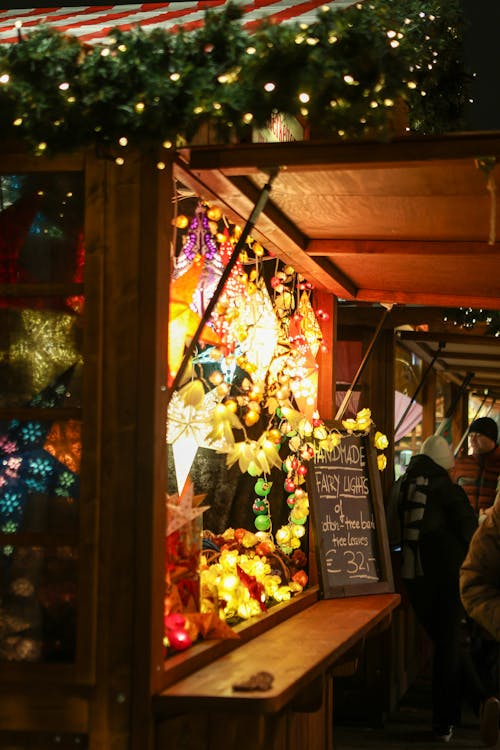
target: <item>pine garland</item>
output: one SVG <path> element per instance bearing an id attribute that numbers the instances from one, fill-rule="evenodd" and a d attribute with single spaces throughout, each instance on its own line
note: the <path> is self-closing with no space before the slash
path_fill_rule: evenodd
<path id="1" fill-rule="evenodd" d="M 244 31 L 238 6 L 229 5 L 221 12 L 207 11 L 203 27 L 195 32 L 134 29 L 126 32 L 115 29 L 111 43 L 88 48 L 75 37 L 65 36 L 50 26 L 40 26 L 16 43 L 0 47 L 0 138 L 23 140 L 35 154 L 53 154 L 93 144 L 113 150 L 121 144 L 188 144 L 201 126 L 208 121 L 221 143 L 237 140 L 250 140 L 252 127 L 264 125 L 275 111 L 300 118 L 328 137 L 356 138 L 368 135 L 389 138 L 391 116 L 399 103 L 407 107 L 410 130 L 420 133 L 443 133 L 462 128 L 462 110 L 467 98 L 468 79 L 462 59 L 462 40 L 464 24 L 458 0 L 366 0 L 342 11 L 321 11 L 312 25 L 263 23 L 255 33 Z"/>

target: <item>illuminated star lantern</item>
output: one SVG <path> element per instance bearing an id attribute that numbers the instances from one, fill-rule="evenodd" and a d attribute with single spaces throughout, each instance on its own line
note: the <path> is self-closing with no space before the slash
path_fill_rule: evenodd
<path id="1" fill-rule="evenodd" d="M 200 516 L 210 507 L 206 505 L 199 505 L 206 495 L 194 495 L 192 483 L 189 482 L 182 493 L 173 495 L 167 495 L 167 537 L 180 529 L 184 526 Z"/>
<path id="2" fill-rule="evenodd" d="M 183 247 L 174 271 L 174 279 L 183 276 L 193 264 L 199 263 L 203 259 L 197 286 L 190 304 L 195 311 L 202 315 L 213 295 L 224 269 L 224 265 L 221 258 L 216 240 L 212 234 L 206 208 L 200 201 L 196 209 L 195 214 L 188 228 L 187 240 Z"/>
<path id="3" fill-rule="evenodd" d="M 301 298 L 297 313 L 290 318 L 288 331 L 291 353 L 288 367 L 291 377 L 290 386 L 299 410 L 311 420 L 317 408 L 318 378 L 318 366 L 315 358 L 322 340 L 321 332 L 308 298 L 306 293 Z"/>
<path id="4" fill-rule="evenodd" d="M 207 436 L 212 428 L 212 417 L 218 401 L 216 393 L 212 390 L 205 394 L 200 404 L 187 403 L 177 391 L 173 393 L 169 403 L 167 431 L 167 443 L 172 444 L 178 491 L 183 491 L 191 467 L 199 447 L 203 447 L 227 453 L 228 447 L 224 439 L 210 440 Z"/>
<path id="5" fill-rule="evenodd" d="M 23 309 L 20 313 L 19 328 L 18 332 L 8 349 L 8 358 L 16 366 L 25 367 L 31 376 L 30 393 L 41 391 L 62 372 L 76 363 L 81 363 L 82 358 L 76 342 L 77 338 L 76 329 L 78 323 L 76 315 L 48 310 Z"/>
<path id="6" fill-rule="evenodd" d="M 75 473 L 79 473 L 81 460 L 81 422 L 78 420 L 72 420 L 59 421 L 52 424 L 44 444 L 44 450 L 49 453 Z"/>
<path id="7" fill-rule="evenodd" d="M 301 296 L 299 301 L 298 312 L 302 318 L 301 323 L 301 328 L 312 352 L 315 358 L 323 341 L 323 335 L 315 313 L 310 302 L 309 295 L 304 291 Z"/>
<path id="8" fill-rule="evenodd" d="M 242 280 L 243 274 L 243 265 L 238 258 L 233 267 L 221 294 L 211 319 L 214 329 L 219 335 L 226 348 L 232 351 L 236 345 L 232 331 L 231 321 L 233 321 L 239 317 L 239 307 L 245 294 L 245 284 Z M 224 240 L 220 245 L 219 251 L 222 262 L 225 267 L 229 261 L 234 249 L 232 242 L 230 241 L 228 229 L 224 229 Z"/>
<path id="9" fill-rule="evenodd" d="M 198 284 L 203 261 L 195 264 L 181 276 L 174 279 L 171 284 L 170 291 L 169 323 L 168 330 L 168 357 L 169 379 L 171 383 L 181 364 L 186 344 L 196 331 L 200 323 L 201 318 L 191 307 L 193 296 Z M 203 343 L 219 344 L 219 337 L 210 327 L 204 326 L 200 338 Z"/>
<path id="10" fill-rule="evenodd" d="M 240 309 L 240 313 L 236 323 L 239 331 L 243 332 L 244 338 L 239 342 L 237 351 L 245 356 L 253 366 L 252 379 L 256 382 L 264 380 L 277 345 L 279 334 L 279 324 L 270 297 L 264 284 L 260 284 L 253 294 L 244 296 Z M 237 333 L 234 338 L 239 338 Z"/>

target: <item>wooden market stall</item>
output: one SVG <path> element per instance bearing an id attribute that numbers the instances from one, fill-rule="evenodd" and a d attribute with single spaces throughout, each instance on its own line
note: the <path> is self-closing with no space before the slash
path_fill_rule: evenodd
<path id="1" fill-rule="evenodd" d="M 86 56 L 47 36 L 44 65 L 58 64 L 56 95 L 49 85 L 24 86 L 31 42 L 19 30 L 14 69 L 0 75 L 2 111 L 10 117 L 0 149 L 0 412 L 2 587 L 0 591 L 0 746 L 15 750 L 79 747 L 95 750 L 162 750 L 224 746 L 269 750 L 310 747 L 332 750 L 335 727 L 334 707 L 348 678 L 378 721 L 404 693 L 420 665 L 413 656 L 414 634 L 395 579 L 385 526 L 384 497 L 392 478 L 392 449 L 387 450 L 387 472 L 380 472 L 374 445 L 394 435 L 394 353 L 399 340 L 434 362 L 454 387 L 469 373 L 470 359 L 447 355 L 441 309 L 469 306 L 500 310 L 500 266 L 496 233 L 497 197 L 494 168 L 500 155 L 500 136 L 497 132 L 418 136 L 384 131 L 385 140 L 373 139 L 369 128 L 358 141 L 311 132 L 307 142 L 201 144 L 201 133 L 213 137 L 209 126 L 175 149 L 170 140 L 137 137 L 145 100 L 126 62 L 117 81 L 133 88 L 134 103 L 105 98 L 101 70 L 111 78 L 128 51 L 121 38 L 88 57 L 87 75 L 96 87 L 90 143 L 85 119 L 74 115 L 73 76 Z M 166 417 L 216 295 L 181 342 L 181 366 L 171 369 L 175 280 L 172 248 L 179 242 L 179 202 L 188 198 L 217 208 L 227 227 L 241 227 L 230 261 L 236 263 L 247 237 L 292 278 L 307 281 L 307 297 L 316 314 L 321 310 L 323 348 L 317 352 L 319 429 L 327 447 L 315 452 L 308 478 L 312 521 L 298 538 L 303 551 L 300 569 L 284 571 L 282 599 L 231 626 L 216 616 L 217 638 L 201 638 L 186 650 L 172 648 L 164 616 L 184 614 L 171 608 L 170 536 L 174 518 L 194 509 L 174 505 L 173 475 Z M 456 430 L 464 427 L 467 395 L 472 389 L 494 388 L 498 342 L 485 334 L 474 355 L 474 370 L 462 399 Z M 342 470 L 359 501 L 359 515 L 327 506 Z M 255 476 L 248 470 L 247 483 L 234 485 L 253 524 Z M 342 355 L 353 342 L 359 355 L 342 392 L 339 377 Z M 424 339 L 398 328 L 425 326 L 438 337 L 438 355 Z M 436 428 L 435 395 L 430 386 L 424 401 L 426 429 Z M 243 570 L 248 590 L 263 604 L 262 592 Z M 23 84 L 11 100 L 7 89 L 18 74 Z M 344 569 L 329 563 L 345 545 Z M 332 434 L 341 435 L 344 451 L 338 459 Z M 11 139 L 16 128 L 25 128 L 26 142 Z M 371 409 L 372 419 L 355 413 L 353 392 L 360 410 Z M 202 60 L 214 50 L 202 37 Z M 120 117 L 130 117 L 127 140 Z M 355 427 L 341 425 L 343 415 L 353 418 Z M 293 556 L 286 543 L 280 564 Z M 181 110 L 191 126 L 193 108 Z M 53 148 L 62 130 L 64 148 Z M 306 528 L 307 512 L 294 524 Z M 169 86 L 180 80 L 172 68 Z M 198 380 L 211 382 L 209 368 Z M 150 70 L 139 81 L 146 88 Z M 181 299 L 185 313 L 191 299 Z"/>
<path id="2" fill-rule="evenodd" d="M 169 746 L 173 712 L 177 715 L 176 691 L 184 688 L 190 696 L 200 668 L 212 675 L 212 666 L 237 657 L 241 664 L 240 673 L 227 666 L 232 679 L 242 679 L 250 668 L 264 666 L 260 654 L 272 651 L 283 630 L 294 641 L 300 641 L 305 627 L 314 649 L 305 664 L 302 650 L 273 665 L 275 684 L 264 709 L 280 724 L 276 743 L 292 730 L 317 738 L 320 727 L 327 748 L 331 721 L 331 675 L 342 662 L 354 663 L 366 638 L 388 624 L 400 597 L 394 593 L 383 524 L 378 525 L 386 582 L 378 594 L 319 602 L 317 586 L 240 631 L 240 639 L 205 643 L 164 663 L 163 614 L 165 443 L 166 359 L 156 353 L 166 351 L 169 212 L 171 173 L 157 169 L 155 153 L 138 152 L 121 167 L 88 153 L 42 161 L 11 149 L 0 157 L 1 173 L 32 180 L 40 194 L 50 189 L 56 210 L 63 210 L 70 195 L 80 203 L 70 221 L 85 220 L 85 282 L 72 280 L 63 261 L 55 262 L 55 238 L 39 247 L 53 253 L 49 279 L 3 283 L 2 292 L 7 303 L 2 313 L 12 326 L 22 309 L 46 311 L 26 321 L 25 337 L 33 329 L 41 339 L 31 338 L 31 353 L 48 345 L 39 326 L 67 324 L 71 334 L 59 340 L 58 358 L 64 353 L 78 362 L 81 374 L 56 385 L 59 406 L 37 399 L 23 410 L 20 406 L 2 406 L 1 419 L 28 419 L 31 425 L 58 418 L 60 460 L 67 465 L 78 446 L 68 429 L 76 421 L 82 424 L 80 517 L 67 520 L 68 507 L 75 505 L 69 490 L 59 515 L 50 513 L 2 533 L 4 545 L 13 545 L 12 562 L 29 549 L 43 551 L 38 569 L 21 570 L 46 592 L 42 622 L 30 621 L 30 632 L 4 639 L 3 649 L 11 648 L 10 661 L 3 670 L 0 736 L 14 748 L 60 746 L 107 747 L 112 742 L 124 747 Z M 12 402 L 24 398 L 27 374 L 34 377 L 31 364 L 16 363 L 19 381 L 9 385 Z M 67 321 L 69 303 L 86 307 L 83 332 Z M 243 694 L 238 704 L 251 713 L 261 707 L 261 693 Z M 64 609 L 67 614 L 52 641 L 46 641 L 48 622 L 58 623 Z M 319 690 L 312 708 L 298 700 L 314 686 Z M 70 268 L 74 268 L 78 245 L 78 233 L 73 234 Z M 234 697 L 229 697 L 227 722 L 233 714 Z M 43 455 L 51 451 L 44 431 Z M 33 649 L 32 659 L 23 657 L 27 648 Z M 19 574 L 10 566 L 13 585 Z M 11 596 L 3 606 L 17 606 Z M 159 727 L 156 733 L 151 700 Z M 324 626 L 333 617 L 331 631 Z"/>

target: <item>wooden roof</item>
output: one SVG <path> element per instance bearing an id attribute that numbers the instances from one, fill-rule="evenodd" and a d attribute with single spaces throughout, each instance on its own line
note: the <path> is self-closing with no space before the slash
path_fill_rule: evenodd
<path id="1" fill-rule="evenodd" d="M 398 339 L 403 347 L 411 351 L 426 362 L 435 361 L 435 369 L 441 372 L 444 378 L 459 385 L 467 378 L 470 389 L 481 395 L 486 393 L 500 404 L 500 338 L 474 334 L 468 335 L 459 332 L 417 331 L 406 331 L 402 330 L 397 332 Z"/>
<path id="2" fill-rule="evenodd" d="M 489 171 L 479 165 L 500 159 L 500 132 L 480 132 L 441 136 L 401 136 L 389 142 L 330 142 L 322 141 L 193 147 L 182 152 L 177 169 L 178 178 L 208 200 L 215 201 L 229 217 L 243 226 L 272 170 L 279 170 L 272 184 L 270 198 L 252 233 L 267 249 L 304 274 L 317 287 L 331 292 L 341 299 L 359 304 L 374 303 L 442 308 L 464 306 L 500 310 L 500 199 L 496 191 L 496 169 Z M 469 336 L 461 358 L 461 331 L 454 329 L 436 365 L 452 380 L 459 383 L 467 371 L 474 371 L 471 388 L 493 387 L 500 392 L 500 340 L 490 336 L 476 336 L 484 343 L 475 349 Z M 430 358 L 444 333 L 441 326 L 411 344 L 420 356 Z"/>
<path id="3" fill-rule="evenodd" d="M 198 181 L 198 192 L 216 197 L 224 209 L 244 224 L 271 169 L 278 169 L 267 206 L 258 221 L 255 233 L 267 249 L 289 262 L 319 287 L 347 300 L 408 304 L 500 308 L 500 199 L 488 186 L 488 174 L 477 165 L 480 159 L 500 157 L 500 133 L 469 133 L 440 137 L 402 136 L 389 143 L 367 142 L 307 142 L 252 144 L 221 147 L 195 147 L 183 154 L 193 182 Z M 499 216 L 498 239 L 495 224 L 496 212 Z"/>

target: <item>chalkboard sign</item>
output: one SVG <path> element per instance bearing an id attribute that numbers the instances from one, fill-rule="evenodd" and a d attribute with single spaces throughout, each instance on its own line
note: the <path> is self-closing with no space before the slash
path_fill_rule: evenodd
<path id="1" fill-rule="evenodd" d="M 309 464 L 308 481 L 309 499 L 322 594 L 324 598 L 328 598 L 394 591 L 393 578 L 379 471 L 371 435 L 353 434 L 344 434 L 340 443 L 329 451 L 318 452 Z"/>

